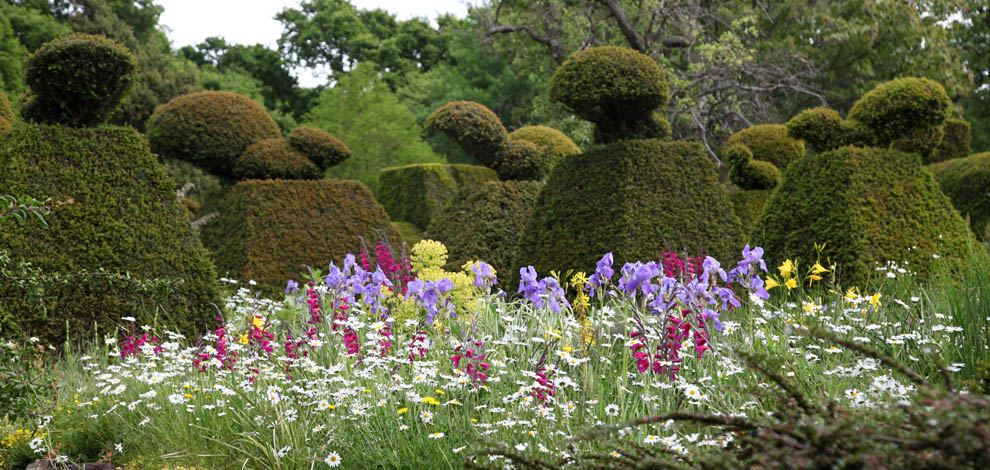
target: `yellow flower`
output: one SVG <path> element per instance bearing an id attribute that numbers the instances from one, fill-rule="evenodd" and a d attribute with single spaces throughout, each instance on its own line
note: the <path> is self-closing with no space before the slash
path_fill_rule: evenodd
<path id="1" fill-rule="evenodd" d="M 814 313 L 814 310 L 816 306 L 814 303 L 808 302 L 803 302 L 802 309 L 807 313 Z"/>
<path id="2" fill-rule="evenodd" d="M 817 262 L 812 266 L 811 273 L 814 274 L 821 274 L 829 271 L 829 270 L 825 268 L 818 262 Z"/>
<path id="3" fill-rule="evenodd" d="M 789 289 L 793 289 L 797 287 L 797 283 L 796 279 L 792 278 L 788 278 L 785 282 L 785 286 Z"/>
<path id="4" fill-rule="evenodd" d="M 435 392 L 439 395 L 445 395 L 445 394 L 442 390 L 438 389 L 436 389 Z"/>
<path id="5" fill-rule="evenodd" d="M 769 290 L 770 289 L 780 286 L 780 285 L 774 278 L 770 277 L 768 277 L 765 281 L 765 289 Z"/>
<path id="6" fill-rule="evenodd" d="M 819 281 L 823 278 L 822 277 L 815 274 L 810 274 L 807 276 L 809 288 L 811 286 L 814 281 Z"/>
<path id="7" fill-rule="evenodd" d="M 881 295 L 880 293 L 876 293 L 871 296 L 870 303 L 873 308 L 877 308 L 881 304 L 880 299 Z"/>
<path id="8" fill-rule="evenodd" d="M 792 277 L 796 267 L 791 259 L 787 259 L 777 268 L 781 275 L 785 277 Z"/>
<path id="9" fill-rule="evenodd" d="M 259 329 L 263 329 L 264 323 L 264 319 L 260 316 L 255 316 L 253 317 L 252 322 L 252 326 L 253 326 Z"/>
<path id="10" fill-rule="evenodd" d="M 851 303 L 855 301 L 859 296 L 857 289 L 853 287 L 847 290 L 844 297 L 844 300 Z"/>
<path id="11" fill-rule="evenodd" d="M 248 342 L 248 334 L 246 333 L 244 333 L 240 338 L 239 340 L 240 344 L 247 344 Z"/>
<path id="12" fill-rule="evenodd" d="M 421 400 L 425 403 L 436 406 L 441 404 L 440 402 L 433 397 L 425 397 Z"/>
<path id="13" fill-rule="evenodd" d="M 408 412 L 408 408 L 402 408 L 398 410 L 397 413 L 400 414 L 400 415 L 405 413 Z"/>

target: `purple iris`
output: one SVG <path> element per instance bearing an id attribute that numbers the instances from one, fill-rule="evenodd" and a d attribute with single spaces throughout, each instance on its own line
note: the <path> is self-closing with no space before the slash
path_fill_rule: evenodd
<path id="1" fill-rule="evenodd" d="M 537 308 L 542 307 L 542 300 L 539 295 L 540 290 L 540 283 L 536 280 L 537 272 L 533 266 L 528 266 L 520 269 L 520 274 L 521 278 L 519 288 L 517 293 L 522 293 L 525 300 L 535 303 Z"/>
<path id="2" fill-rule="evenodd" d="M 703 272 L 700 277 L 702 282 L 706 283 L 706 284 L 710 282 L 710 275 L 716 272 L 724 282 L 728 282 L 728 277 L 726 272 L 720 266 L 719 262 L 710 256 L 707 256 L 703 262 Z"/>
<path id="3" fill-rule="evenodd" d="M 453 282 L 446 278 L 436 281 L 425 281 L 417 279 L 407 284 L 406 300 L 414 295 L 417 303 L 428 311 L 426 319 L 427 324 L 432 324 L 433 319 L 438 315 L 444 312 L 454 315 L 454 311 L 446 296 L 441 303 L 441 296 L 451 291 L 454 287 Z"/>
<path id="4" fill-rule="evenodd" d="M 604 255 L 596 264 L 596 270 L 588 280 L 586 285 L 590 290 L 590 296 L 595 296 L 595 287 L 600 287 L 604 285 L 606 281 L 610 280 L 614 274 L 614 270 L 612 268 L 613 260 L 613 256 L 611 252 Z"/>
<path id="5" fill-rule="evenodd" d="M 762 258 L 764 251 L 762 247 L 756 247 L 752 248 L 747 244 L 742 251 L 743 259 L 736 263 L 738 267 L 730 271 L 730 279 L 734 280 L 746 275 L 758 275 L 750 269 L 752 265 L 759 264 L 760 268 L 765 272 L 767 271 L 766 263 Z"/>
<path id="6" fill-rule="evenodd" d="M 289 280 L 287 284 L 287 286 L 285 292 L 286 295 L 291 294 L 297 293 L 299 289 L 298 290 L 298 286 L 299 286 L 297 282 L 293 280 Z"/>
<path id="7" fill-rule="evenodd" d="M 564 290 L 560 286 L 558 280 L 552 277 L 546 277 L 540 281 L 539 285 L 541 290 L 539 298 L 542 300 L 543 295 L 546 295 L 550 308 L 553 313 L 559 313 L 561 310 L 561 302 L 568 307 L 571 307 L 565 296 Z"/>
<path id="8" fill-rule="evenodd" d="M 480 288 L 489 288 L 492 286 L 497 285 L 497 279 L 493 269 L 490 265 L 482 261 L 474 263 L 472 270 L 475 274 L 475 279 L 473 285 Z"/>
<path id="9" fill-rule="evenodd" d="M 344 282 L 347 276 L 342 272 L 340 268 L 336 266 L 331 262 L 329 268 L 329 272 L 325 279 L 325 283 L 328 287 L 332 289 L 336 289 L 340 287 Z"/>
<path id="10" fill-rule="evenodd" d="M 703 316 L 705 320 L 713 321 L 714 326 L 717 331 L 723 331 L 723 326 L 719 319 L 719 314 L 713 310 L 709 309 L 705 309 L 703 312 Z"/>
<path id="11" fill-rule="evenodd" d="M 623 275 L 619 282 L 618 287 L 631 297 L 636 295 L 636 290 L 640 289 L 644 296 L 648 296 L 660 288 L 650 281 L 661 273 L 661 267 L 654 262 L 644 264 L 637 261 L 637 263 L 627 263 L 623 266 L 622 271 Z"/>

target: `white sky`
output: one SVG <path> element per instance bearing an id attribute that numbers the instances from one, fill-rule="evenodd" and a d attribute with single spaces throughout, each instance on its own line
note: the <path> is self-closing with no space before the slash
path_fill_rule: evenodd
<path id="1" fill-rule="evenodd" d="M 165 8 L 159 22 L 168 28 L 168 35 L 176 49 L 189 45 L 196 45 L 211 36 L 222 36 L 228 43 L 250 45 L 260 43 L 275 49 L 282 31 L 281 24 L 273 17 L 284 9 L 298 6 L 300 0 L 158 0 L 154 2 Z M 467 16 L 466 0 L 350 0 L 359 9 L 381 8 L 396 14 L 400 20 L 415 17 L 424 17 L 432 20 L 444 13 L 452 13 L 460 17 Z M 313 77 L 313 71 L 298 70 L 296 74 L 302 87 L 311 87 L 325 82 L 325 77 Z"/>

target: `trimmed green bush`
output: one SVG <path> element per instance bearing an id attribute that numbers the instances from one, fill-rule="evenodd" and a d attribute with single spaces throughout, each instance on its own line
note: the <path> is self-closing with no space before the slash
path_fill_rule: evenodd
<path id="1" fill-rule="evenodd" d="M 165 170 L 175 182 L 177 192 L 191 182 L 194 188 L 185 192 L 185 196 L 200 204 L 202 214 L 206 214 L 219 209 L 219 202 L 227 188 L 233 185 L 237 181 L 216 176 L 186 161 L 167 158 L 161 158 L 160 160 Z"/>
<path id="2" fill-rule="evenodd" d="M 944 134 L 937 148 L 933 158 L 928 160 L 922 160 L 926 164 L 950 160 L 969 156 L 972 152 L 971 145 L 971 126 L 969 122 L 961 119 L 948 119 L 943 127 Z"/>
<path id="3" fill-rule="evenodd" d="M 33 93 L 22 114 L 26 120 L 43 123 L 59 123 L 78 127 L 95 125 L 105 122 L 134 84 L 137 66 L 135 58 L 125 47 L 106 37 L 76 33 L 46 43 L 26 59 L 25 81 Z"/>
<path id="4" fill-rule="evenodd" d="M 447 207 L 459 191 L 470 191 L 477 188 L 486 181 L 497 180 L 497 175 L 492 169 L 472 165 L 415 164 L 383 169 L 380 173 L 380 181 L 379 200 L 392 220 L 409 222 L 421 230 L 427 230 L 442 210 Z"/>
<path id="5" fill-rule="evenodd" d="M 352 151 L 342 142 L 335 137 L 321 130 L 304 126 L 299 126 L 290 131 L 286 138 L 292 147 L 315 163 L 321 170 L 325 170 L 344 161 L 352 155 Z"/>
<path id="6" fill-rule="evenodd" d="M 509 134 L 510 140 L 523 140 L 528 141 L 536 145 L 543 154 L 543 159 L 548 162 L 551 169 L 554 166 L 562 159 L 575 154 L 581 153 L 581 149 L 568 137 L 558 130 L 547 126 L 537 125 L 533 126 L 525 126 L 518 129 Z"/>
<path id="7" fill-rule="evenodd" d="M 752 189 L 750 190 L 738 190 L 728 194 L 730 200 L 734 208 L 734 212 L 739 219 L 742 225 L 742 230 L 748 240 L 765 205 L 774 191 L 773 189 Z"/>
<path id="8" fill-rule="evenodd" d="M 499 278 L 505 282 L 519 266 L 516 262 L 518 244 L 543 183 L 534 181 L 490 181 L 475 189 L 461 193 L 439 216 L 429 232 L 429 238 L 443 242 L 450 253 L 446 269 L 450 271 L 459 271 L 468 260 L 482 260 L 492 265 L 498 272 Z M 501 285 L 507 291 L 512 291 L 512 286 Z"/>
<path id="9" fill-rule="evenodd" d="M 235 163 L 249 145 L 262 140 L 280 137 L 281 133 L 278 126 L 261 105 L 246 96 L 233 93 L 214 91 L 204 91 L 180 96 L 157 108 L 147 123 L 147 135 L 153 151 L 167 158 L 173 158 L 187 161 L 218 175 L 232 176 Z"/>
<path id="10" fill-rule="evenodd" d="M 495 160 L 492 166 L 502 180 L 542 180 L 550 170 L 552 160 L 534 144 L 525 140 L 506 140 L 495 156 Z"/>
<path id="11" fill-rule="evenodd" d="M 850 139 L 849 132 L 845 132 L 842 124 L 843 120 L 835 110 L 822 107 L 817 107 L 805 110 L 789 120 L 786 125 L 789 137 L 802 140 L 816 152 L 824 152 L 846 144 Z"/>
<path id="12" fill-rule="evenodd" d="M 497 115 L 485 106 L 471 101 L 457 101 L 448 103 L 435 111 L 426 118 L 426 127 L 440 131 L 458 144 L 465 152 L 473 157 L 481 164 L 493 168 L 495 155 L 501 148 L 508 137 L 508 133 Z"/>
<path id="13" fill-rule="evenodd" d="M 272 294 L 282 292 L 288 279 L 300 280 L 306 266 L 324 269 L 331 260 L 339 264 L 347 253 L 358 253 L 362 246 L 359 236 L 367 241 L 379 239 L 374 230 L 383 230 L 393 244 L 400 245 L 402 240 L 385 211 L 365 185 L 357 181 L 341 180 L 250 180 L 238 182 L 226 195 L 222 204 L 224 210 L 216 220 L 202 227 L 201 234 L 204 243 L 212 252 L 219 271 L 235 279 L 257 281 L 259 290 Z"/>
<path id="14" fill-rule="evenodd" d="M 517 265 L 534 265 L 539 272 L 573 269 L 590 272 L 604 253 L 613 252 L 616 265 L 638 260 L 658 260 L 667 246 L 680 252 L 703 253 L 723 260 L 735 256 L 742 242 L 742 230 L 723 187 L 718 183 L 714 164 L 699 144 L 650 140 L 623 140 L 599 146 L 590 151 L 566 158 L 551 173 L 536 203 L 520 245 Z"/>
<path id="15" fill-rule="evenodd" d="M 73 340 L 92 339 L 94 323 L 102 333 L 115 334 L 122 316 L 139 317 L 138 324 L 154 322 L 179 328 L 184 334 L 195 335 L 211 324 L 216 312 L 210 303 L 220 301 L 215 272 L 175 193 L 174 183 L 150 152 L 146 139 L 129 127 L 74 128 L 56 125 L 20 124 L 0 140 L 0 185 L 5 193 L 24 194 L 61 201 L 72 199 L 73 203 L 60 206 L 46 217 L 51 228 L 13 224 L 0 224 L 0 250 L 6 250 L 15 264 L 26 260 L 46 275 L 105 271 L 130 274 L 135 279 L 171 279 L 179 282 L 167 298 L 152 298 L 117 285 L 108 285 L 97 277 L 80 277 L 75 281 L 46 288 L 42 306 L 18 282 L 0 281 L 0 337 L 16 334 L 40 337 L 44 343 L 62 345 L 68 333 Z"/>
<path id="16" fill-rule="evenodd" d="M 286 139 L 274 138 L 262 140 L 248 146 L 242 155 L 234 164 L 233 171 L 234 176 L 239 179 L 320 179 L 323 175 L 321 170 L 311 161 L 298 151 Z"/>
<path id="17" fill-rule="evenodd" d="M 921 156 L 922 162 L 934 160 L 936 149 L 944 135 L 943 126 L 934 127 L 920 128 L 910 132 L 906 135 L 897 139 L 891 143 L 889 148 L 909 153 L 917 153 Z"/>
<path id="18" fill-rule="evenodd" d="M 952 104 L 942 85 L 929 79 L 909 77 L 884 82 L 865 94 L 857 101 L 849 112 L 847 118 L 861 123 L 872 132 L 880 146 L 885 146 L 901 137 L 911 134 L 914 130 L 941 127 L 949 116 Z"/>
<path id="19" fill-rule="evenodd" d="M 0 118 L 3 118 L 10 122 L 14 121 L 16 117 L 11 103 L 6 93 L 0 88 Z"/>
<path id="20" fill-rule="evenodd" d="M 802 141 L 788 137 L 786 125 L 765 124 L 752 126 L 735 133 L 726 141 L 726 148 L 735 145 L 742 145 L 749 149 L 753 159 L 770 163 L 780 170 L 784 170 L 792 162 L 804 156 L 805 148 Z"/>
<path id="21" fill-rule="evenodd" d="M 990 230 L 990 196 L 990 152 L 985 152 L 967 157 L 940 162 L 927 167 L 933 173 L 941 188 L 961 215 L 970 219 L 970 226 L 980 239 L 985 239 Z"/>
<path id="22" fill-rule="evenodd" d="M 744 162 L 730 167 L 729 174 L 729 180 L 744 190 L 759 190 L 775 188 L 779 184 L 781 176 L 780 170 L 773 164 L 767 161 L 753 160 L 749 160 Z"/>
<path id="23" fill-rule="evenodd" d="M 600 126 L 612 124 L 619 128 L 626 127 L 628 123 L 648 118 L 657 109 L 665 106 L 669 98 L 670 89 L 666 74 L 652 58 L 632 49 L 614 46 L 604 46 L 586 49 L 572 54 L 555 72 L 551 79 L 550 95 L 556 101 L 560 102 L 577 115 Z"/>
<path id="24" fill-rule="evenodd" d="M 940 189 L 934 177 L 920 165 L 920 156 L 891 149 L 844 147 L 833 151 L 807 156 L 791 164 L 784 172 L 782 181 L 768 202 L 752 234 L 753 243 L 763 247 L 773 263 L 780 262 L 784 257 L 795 258 L 807 266 L 816 260 L 815 243 L 826 243 L 821 259 L 829 259 L 839 267 L 842 284 L 862 285 L 877 264 L 889 261 L 908 262 L 907 267 L 924 275 L 930 272 L 934 254 L 951 263 L 965 258 L 969 231 L 963 220 Z"/>

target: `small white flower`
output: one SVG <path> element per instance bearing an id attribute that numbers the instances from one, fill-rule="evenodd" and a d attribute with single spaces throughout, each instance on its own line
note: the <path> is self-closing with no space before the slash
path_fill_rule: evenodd
<path id="1" fill-rule="evenodd" d="M 430 434 L 427 436 L 431 439 L 438 439 L 443 438 L 445 434 L 442 432 L 435 432 Z"/>
<path id="2" fill-rule="evenodd" d="M 122 453 L 123 451 L 123 447 L 122 443 L 116 443 L 114 446 L 117 453 Z"/>
<path id="3" fill-rule="evenodd" d="M 341 458 L 337 452 L 333 452 L 327 456 L 323 461 L 330 467 L 338 467 L 341 463 Z"/>
<path id="4" fill-rule="evenodd" d="M 124 321 L 131 322 L 135 322 L 137 318 L 129 316 L 126 316 L 121 318 Z"/>
<path id="5" fill-rule="evenodd" d="M 605 407 L 605 411 L 607 415 L 612 416 L 618 416 L 620 407 L 616 404 L 610 404 Z"/>

